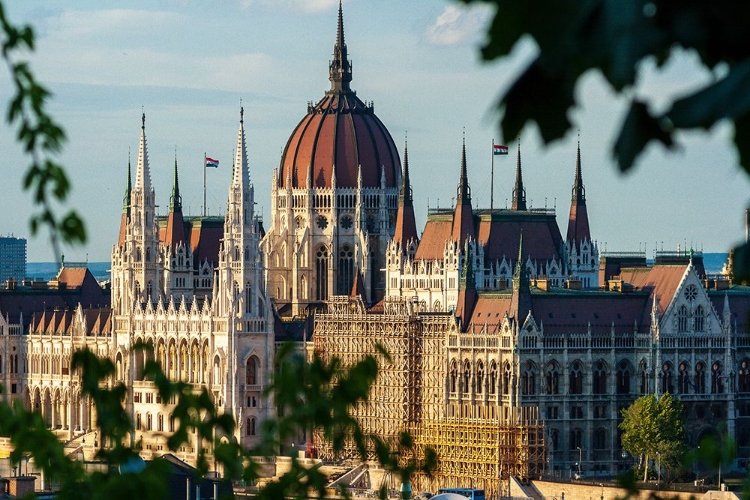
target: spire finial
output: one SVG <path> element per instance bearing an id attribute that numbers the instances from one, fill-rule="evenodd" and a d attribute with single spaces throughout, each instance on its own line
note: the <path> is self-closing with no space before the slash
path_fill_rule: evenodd
<path id="1" fill-rule="evenodd" d="M 350 91 L 349 84 L 352 78 L 351 70 L 351 66 L 347 56 L 347 49 L 344 36 L 343 15 L 342 5 L 341 0 L 339 2 L 336 42 L 334 46 L 333 59 L 329 65 L 329 79 L 332 83 L 331 91 Z"/>
<path id="2" fill-rule="evenodd" d="M 146 131 L 145 130 L 145 112 L 143 110 L 143 106 L 142 109 L 142 130 Z"/>
<path id="3" fill-rule="evenodd" d="M 240 123 L 243 124 L 244 124 L 244 108 L 240 101 L 241 106 L 240 111 Z"/>

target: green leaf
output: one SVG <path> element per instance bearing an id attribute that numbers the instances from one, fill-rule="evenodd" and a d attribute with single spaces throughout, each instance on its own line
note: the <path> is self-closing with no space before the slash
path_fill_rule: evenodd
<path id="1" fill-rule="evenodd" d="M 634 100 L 621 128 L 620 133 L 614 145 L 613 154 L 620 170 L 624 172 L 629 170 L 650 141 L 655 140 L 661 143 L 670 149 L 673 145 L 671 133 L 662 126 L 660 121 L 653 117 L 648 110 L 646 103 L 638 100 Z"/>

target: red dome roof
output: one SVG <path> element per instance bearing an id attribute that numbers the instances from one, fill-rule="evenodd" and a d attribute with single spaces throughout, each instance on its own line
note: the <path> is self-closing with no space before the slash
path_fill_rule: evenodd
<path id="1" fill-rule="evenodd" d="M 309 181 L 312 188 L 331 188 L 334 171 L 336 187 L 357 187 L 357 169 L 361 166 L 362 187 L 379 187 L 384 172 L 386 187 L 399 187 L 400 160 L 396 146 L 389 132 L 375 114 L 371 103 L 365 105 L 348 86 L 351 79 L 351 65 L 347 58 L 346 46 L 344 42 L 342 12 L 339 8 L 337 41 L 334 47 L 334 57 L 329 66 L 329 77 L 333 86 L 315 106 L 308 106 L 308 113 L 300 122 L 290 137 L 283 154 L 278 180 L 279 186 L 286 188 L 306 188 Z"/>

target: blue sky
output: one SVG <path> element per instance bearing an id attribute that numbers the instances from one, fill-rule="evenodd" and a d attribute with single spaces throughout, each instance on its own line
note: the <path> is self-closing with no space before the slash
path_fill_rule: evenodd
<path id="1" fill-rule="evenodd" d="M 176 150 L 185 212 L 199 214 L 202 203 L 202 163 L 204 152 L 222 162 L 219 169 L 208 171 L 208 209 L 213 215 L 224 211 L 230 172 L 229 164 L 236 137 L 240 99 L 244 105 L 250 165 L 259 211 L 269 215 L 271 174 L 294 127 L 305 114 L 308 101 L 318 101 L 329 86 L 327 68 L 335 38 L 337 0 L 178 0 L 115 2 L 25 0 L 5 6 L 12 21 L 33 23 L 37 36 L 37 51 L 27 56 L 38 77 L 55 93 L 50 110 L 66 129 L 69 140 L 61 157 L 74 185 L 70 203 L 84 216 L 90 235 L 87 247 L 65 249 L 66 260 L 107 261 L 117 236 L 129 154 L 137 153 L 141 108 L 145 110 L 152 179 L 161 213 L 167 210 Z M 483 6 L 470 8 L 451 1 L 345 0 L 344 6 L 346 40 L 353 67 L 352 86 L 363 100 L 371 101 L 401 150 L 407 133 L 418 228 L 424 224 L 428 207 L 450 207 L 458 180 L 462 133 L 465 128 L 468 166 L 474 206 L 489 207 L 490 147 L 493 138 L 501 143 L 493 102 L 536 50 L 529 40 L 518 45 L 510 59 L 487 64 L 480 61 L 478 48 L 492 11 Z M 684 244 L 710 252 L 723 252 L 742 239 L 750 183 L 739 167 L 731 144 L 732 126 L 720 124 L 708 133 L 692 132 L 680 135 L 676 153 L 652 145 L 629 176 L 617 173 L 609 149 L 624 114 L 626 99 L 616 96 L 597 73 L 585 75 L 577 89 L 580 106 L 569 116 L 580 130 L 583 172 L 593 238 L 607 251 L 671 249 Z M 534 207 L 556 206 L 562 233 L 566 230 L 575 160 L 576 132 L 545 148 L 534 125 L 523 130 L 521 148 L 527 198 Z M 27 162 L 7 125 L 0 129 L 0 143 L 5 159 L 0 207 L 0 235 L 29 236 L 30 196 L 19 188 Z M 678 53 L 661 72 L 647 62 L 640 70 L 639 84 L 628 92 L 649 100 L 657 108 L 714 76 L 699 67 L 693 54 Z M 503 207 L 511 195 L 517 146 L 510 143 L 510 155 L 496 162 L 495 207 Z M 28 261 L 54 260 L 45 234 L 29 240 Z M 11 90 L 7 72 L 0 80 L 0 97 L 6 102 Z"/>

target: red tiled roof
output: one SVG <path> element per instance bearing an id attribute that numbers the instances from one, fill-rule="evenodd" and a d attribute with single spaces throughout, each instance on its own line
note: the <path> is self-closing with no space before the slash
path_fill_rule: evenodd
<path id="1" fill-rule="evenodd" d="M 615 333 L 632 333 L 637 322 L 640 332 L 646 331 L 647 323 L 643 323 L 642 319 L 645 311 L 647 319 L 650 308 L 648 294 L 644 293 L 623 294 L 614 292 L 584 291 L 561 291 L 554 292 L 532 292 L 533 315 L 538 325 L 543 325 L 546 335 L 581 333 L 587 332 L 590 324 L 593 334 L 608 334 L 614 323 Z M 506 313 L 511 314 L 511 292 L 484 294 L 480 295 L 473 312 L 469 331 L 479 331 L 486 323 L 490 332 L 496 331 Z M 526 317 L 518 319 L 522 322 Z"/>
<path id="2" fill-rule="evenodd" d="M 478 234 L 478 241 L 485 246 L 485 260 L 493 261 L 505 259 L 514 261 L 517 257 L 521 233 L 523 230 L 524 254 L 537 261 L 547 261 L 552 259 L 561 260 L 560 254 L 562 242 L 562 237 L 554 213 L 550 212 L 494 210 L 481 212 Z"/>
<path id="3" fill-rule="evenodd" d="M 452 213 L 449 212 L 438 215 L 429 215 L 415 257 L 416 260 L 443 260 L 446 242 L 450 241 L 452 232 Z"/>
<path id="4" fill-rule="evenodd" d="M 83 284 L 86 277 L 87 273 L 95 280 L 86 267 L 64 267 L 58 272 L 57 279 L 60 283 L 66 283 L 67 288 L 80 288 Z"/>
<path id="5" fill-rule="evenodd" d="M 623 268 L 620 273 L 621 279 L 626 283 L 630 284 L 637 290 L 643 290 L 656 295 L 658 302 L 659 313 L 663 314 L 669 305 L 686 270 L 686 266 L 682 265 L 654 265 L 653 267 L 647 268 Z"/>

